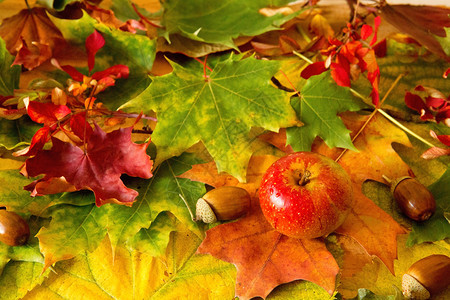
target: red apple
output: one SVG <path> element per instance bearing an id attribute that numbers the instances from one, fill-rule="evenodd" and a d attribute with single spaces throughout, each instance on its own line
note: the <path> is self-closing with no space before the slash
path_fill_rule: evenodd
<path id="1" fill-rule="evenodd" d="M 296 238 L 315 238 L 328 235 L 340 226 L 346 218 L 353 203 L 353 196 L 351 180 L 345 170 L 337 163 L 331 159 L 318 153 L 308 152 L 296 152 L 280 159 L 271 165 L 263 176 L 259 192 L 260 205 L 265 217 L 276 230 L 288 236 Z"/>

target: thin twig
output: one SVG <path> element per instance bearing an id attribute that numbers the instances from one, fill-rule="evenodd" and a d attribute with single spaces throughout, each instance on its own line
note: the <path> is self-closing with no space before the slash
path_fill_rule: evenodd
<path id="1" fill-rule="evenodd" d="M 361 127 L 351 140 L 352 142 L 353 143 L 366 127 L 368 124 L 380 109 L 376 107 L 375 106 L 375 110 L 370 114 L 368 118 Z M 392 84 L 380 102 L 379 105 L 380 106 L 382 105 L 395 86 L 397 85 L 399 81 L 404 75 L 405 74 L 400 74 Z M 343 149 L 343 150 L 340 154 L 336 159 L 335 161 L 338 162 L 342 157 L 348 150 L 349 149 Z M 351 91 L 363 99 L 363 96 L 361 95 L 357 92 L 352 89 L 351 90 Z"/>

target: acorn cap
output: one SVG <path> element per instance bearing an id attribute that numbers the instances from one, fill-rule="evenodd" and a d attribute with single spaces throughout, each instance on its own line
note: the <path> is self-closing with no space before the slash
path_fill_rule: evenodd
<path id="1" fill-rule="evenodd" d="M 408 176 L 404 176 L 402 177 L 397 178 L 394 180 L 388 181 L 390 185 L 390 189 L 391 193 L 394 193 L 394 191 L 398 184 L 402 181 L 408 179 L 413 179 L 412 177 Z M 385 179 L 386 181 L 386 178 Z"/>
<path id="2" fill-rule="evenodd" d="M 429 299 L 431 296 L 430 292 L 418 281 L 412 276 L 408 274 L 404 274 L 402 278 L 402 292 L 404 296 L 408 299 L 413 299 L 422 300 Z"/>
<path id="3" fill-rule="evenodd" d="M 417 261 L 413 264 L 410 267 L 404 275 L 402 279 L 402 291 L 405 297 L 411 299 L 426 299 L 439 293 L 445 289 L 450 283 L 450 257 L 439 254 L 433 254 Z"/>
<path id="4" fill-rule="evenodd" d="M 217 221 L 217 218 L 214 212 L 211 207 L 203 198 L 199 198 L 196 205 L 196 220 L 201 220 L 205 223 L 213 223 Z"/>

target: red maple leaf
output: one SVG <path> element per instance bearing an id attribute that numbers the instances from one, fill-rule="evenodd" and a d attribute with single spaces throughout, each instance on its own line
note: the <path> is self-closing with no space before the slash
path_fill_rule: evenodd
<path id="1" fill-rule="evenodd" d="M 136 144 L 131 141 L 132 127 L 124 128 L 106 133 L 97 124 L 86 142 L 85 150 L 53 137 L 52 141 L 53 147 L 49 150 L 41 151 L 25 162 L 26 174 L 33 177 L 45 173 L 45 177 L 30 184 L 25 189 L 33 191 L 38 183 L 52 180 L 54 178 L 63 177 L 78 190 L 87 189 L 94 191 L 97 206 L 112 202 L 118 202 L 130 206 L 138 194 L 135 190 L 127 188 L 119 177 L 124 173 L 134 177 L 151 178 L 152 162 L 146 152 L 149 143 L 141 144 Z"/>
<path id="2" fill-rule="evenodd" d="M 44 124 L 44 127 L 40 129 L 34 134 L 29 147 L 15 152 L 14 156 L 32 156 L 39 152 L 49 140 L 49 135 L 56 130 L 60 120 L 70 114 L 71 110 L 65 105 L 57 105 L 50 102 L 45 103 L 34 101 L 30 101 L 28 98 L 24 100 L 28 116 L 35 122 Z"/>

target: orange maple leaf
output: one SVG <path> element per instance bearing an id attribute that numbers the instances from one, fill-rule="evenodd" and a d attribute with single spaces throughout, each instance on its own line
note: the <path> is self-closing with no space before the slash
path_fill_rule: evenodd
<path id="1" fill-rule="evenodd" d="M 206 238 L 199 247 L 197 251 L 204 254 L 208 253 L 218 258 L 235 264 L 237 269 L 236 295 L 241 299 L 248 299 L 258 296 L 265 298 L 277 285 L 299 279 L 307 280 L 322 286 L 328 293 L 332 294 L 335 288 L 335 281 L 339 268 L 334 258 L 320 239 L 297 239 L 286 236 L 274 230 L 266 220 L 261 212 L 256 211 L 250 215 L 235 222 L 221 225 L 207 231 Z"/>
<path id="2" fill-rule="evenodd" d="M 9 18 L 4 19 L 0 27 L 0 36 L 4 39 L 7 50 L 13 55 L 17 55 L 14 64 L 23 64 L 24 68 L 31 69 L 35 68 L 53 56 L 56 52 L 64 47 L 65 41 L 60 31 L 49 18 L 44 8 L 36 7 L 34 8 L 21 10 L 19 13 Z"/>

